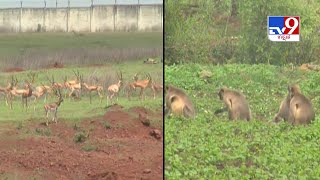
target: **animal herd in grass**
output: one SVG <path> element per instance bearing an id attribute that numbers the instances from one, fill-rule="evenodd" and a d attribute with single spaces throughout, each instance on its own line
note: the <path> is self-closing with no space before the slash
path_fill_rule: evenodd
<path id="1" fill-rule="evenodd" d="M 128 82 L 124 88 L 123 82 L 124 80 L 121 71 L 117 73 L 118 80 L 113 84 L 109 85 L 106 89 L 100 84 L 92 84 L 90 85 L 83 80 L 83 75 L 81 75 L 79 71 L 74 71 L 75 79 L 68 80 L 66 76 L 63 83 L 56 82 L 53 76 L 50 79 L 47 75 L 48 85 L 42 83 L 38 86 L 33 87 L 35 83 L 35 73 L 29 73 L 25 79 L 24 88 L 18 88 L 18 81 L 17 77 L 11 76 L 11 81 L 8 81 L 6 87 L 0 87 L 0 92 L 3 96 L 5 100 L 6 105 L 11 109 L 13 109 L 13 105 L 12 103 L 15 97 L 20 97 L 22 101 L 22 106 L 28 110 L 28 99 L 34 98 L 33 102 L 36 103 L 39 98 L 44 97 L 44 101 L 46 101 L 48 95 L 57 97 L 57 101 L 50 103 L 44 105 L 45 114 L 47 119 L 46 125 L 48 125 L 49 113 L 53 114 L 52 121 L 57 122 L 57 115 L 58 109 L 65 98 L 74 99 L 81 99 L 81 95 L 83 91 L 88 91 L 90 99 L 90 105 L 92 102 L 92 93 L 96 91 L 96 95 L 100 98 L 100 104 L 105 96 L 107 98 L 107 102 L 109 105 L 109 101 L 114 104 L 116 96 L 116 99 L 118 102 L 119 93 L 122 88 L 126 90 L 128 100 L 131 100 L 132 93 L 137 89 L 140 89 L 140 94 L 139 96 L 141 100 L 145 99 L 144 91 L 149 88 L 152 90 L 154 100 L 159 92 L 162 92 L 163 86 L 153 81 L 149 73 L 146 74 L 146 78 L 141 80 L 138 79 L 138 72 L 133 76 L 133 80 Z M 63 98 L 62 92 L 66 95 Z M 97 77 L 94 81 L 98 82 Z M 35 111 L 35 105 L 34 108 Z"/>
<path id="2" fill-rule="evenodd" d="M 303 95 L 298 84 L 288 85 L 288 94 L 281 103 L 279 109 L 278 113 L 273 117 L 273 122 L 278 122 L 282 120 L 286 121 L 293 125 L 310 124 L 315 118 L 315 112 L 311 102 L 307 97 Z M 225 108 L 216 110 L 214 114 L 218 114 L 227 111 L 228 113 L 228 118 L 231 120 L 245 120 L 249 121 L 252 118 L 250 109 L 249 104 L 244 94 L 238 91 L 224 87 L 219 90 L 218 95 L 221 101 L 225 104 Z M 196 111 L 193 104 L 188 96 L 182 89 L 169 85 L 165 87 L 165 115 L 167 116 L 173 114 L 178 116 L 182 116 L 186 118 L 190 118 L 194 119 L 196 115 Z"/>

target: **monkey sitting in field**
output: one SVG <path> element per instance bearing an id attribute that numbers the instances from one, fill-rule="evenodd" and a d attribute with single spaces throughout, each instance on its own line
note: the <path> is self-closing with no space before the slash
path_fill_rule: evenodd
<path id="1" fill-rule="evenodd" d="M 315 118 L 315 114 L 311 101 L 302 94 L 300 88 L 297 84 L 293 84 L 295 85 L 289 85 L 288 88 L 288 94 L 285 100 L 283 100 L 280 106 L 279 111 L 276 115 L 274 119 L 275 122 L 277 122 L 282 118 L 290 123 L 294 125 L 303 124 L 310 124 L 312 120 L 316 119 Z"/>
<path id="2" fill-rule="evenodd" d="M 171 113 L 178 116 L 182 116 L 186 118 L 190 118 L 194 119 L 196 115 L 196 112 L 192 102 L 191 101 L 184 91 L 176 87 L 169 85 L 167 86 L 165 86 L 165 114 L 166 116 L 171 114 Z"/>
<path id="3" fill-rule="evenodd" d="M 289 94 L 288 94 L 285 99 L 283 99 L 280 105 L 278 113 L 274 116 L 273 121 L 274 122 L 279 122 L 283 119 L 284 121 L 288 121 L 289 117 L 290 101 L 291 99 Z"/>
<path id="4" fill-rule="evenodd" d="M 218 93 L 219 98 L 224 102 L 225 106 L 223 109 L 218 109 L 220 110 L 215 111 L 215 114 L 222 113 L 220 112 L 228 111 L 229 120 L 245 120 L 249 121 L 251 118 L 251 111 L 248 103 L 245 96 L 240 92 L 223 87 L 223 88 L 220 89 Z"/>

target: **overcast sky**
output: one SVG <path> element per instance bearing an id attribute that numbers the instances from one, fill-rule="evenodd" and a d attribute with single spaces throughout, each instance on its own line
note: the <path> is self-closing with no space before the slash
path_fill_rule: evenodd
<path id="1" fill-rule="evenodd" d="M 44 1 L 46 1 L 47 7 L 56 7 L 56 1 L 58 2 L 58 7 L 66 7 L 68 4 L 68 0 L 26 0 L 22 0 L 23 4 L 22 3 L 23 7 L 44 7 Z M 20 7 L 20 0 L 0 0 L 0 8 Z M 75 7 L 87 7 L 91 5 L 91 0 L 70 0 L 70 6 Z M 141 4 L 162 4 L 164 0 L 139 0 Z M 115 0 L 93 0 L 94 4 L 114 4 Z M 138 0 L 116 0 L 118 5 L 119 4 L 137 4 Z"/>

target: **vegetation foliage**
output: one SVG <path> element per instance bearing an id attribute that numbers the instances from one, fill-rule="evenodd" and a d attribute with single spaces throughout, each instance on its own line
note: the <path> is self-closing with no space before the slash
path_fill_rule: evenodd
<path id="1" fill-rule="evenodd" d="M 167 118 L 165 122 L 165 148 L 165 175 L 167 179 L 261 179 L 310 179 L 320 177 L 319 161 L 320 153 L 319 149 L 320 125 L 318 116 L 320 105 L 320 99 L 319 95 L 320 89 L 318 83 L 320 76 L 318 72 L 304 72 L 297 70 L 293 70 L 289 67 L 279 67 L 271 65 L 227 65 L 219 66 L 209 65 L 189 64 L 183 65 L 166 66 L 165 76 L 167 84 L 171 84 L 185 89 L 187 93 L 195 104 L 198 114 L 194 121 L 183 119 L 177 117 Z M 285 97 L 287 93 L 287 87 L 288 83 L 299 83 L 302 91 L 311 100 L 316 111 L 316 119 L 311 125 L 295 127 L 284 122 L 277 124 L 271 122 L 273 116 L 277 113 L 280 103 Z M 226 113 L 213 116 L 214 111 L 223 107 L 222 103 L 218 98 L 217 92 L 221 86 L 225 86 L 242 91 L 247 96 L 253 115 L 252 122 L 240 121 L 229 121 Z M 200 77 L 203 71 L 210 72 L 214 75 L 205 79 Z"/>
<path id="2" fill-rule="evenodd" d="M 156 58 L 159 60 L 162 55 L 162 33 L 148 32 L 141 33 L 135 32 L 118 32 L 110 33 L 106 33 L 81 33 L 81 36 L 70 33 L 6 33 L 0 34 L 0 52 L 2 56 L 0 62 L 0 70 L 10 68 L 37 69 L 51 67 L 56 62 L 63 65 L 87 65 L 111 63 L 119 63 L 150 58 Z"/>
<path id="3" fill-rule="evenodd" d="M 307 1 L 294 0 L 290 1 L 266 1 L 262 0 L 256 1 L 239 0 L 215 1 L 208 0 L 198 1 L 184 0 L 180 1 L 166 0 L 166 11 L 165 15 L 166 21 L 165 29 L 166 35 L 166 64 L 173 64 L 189 62 L 220 63 L 233 63 L 237 62 L 253 64 L 256 63 L 266 63 L 276 65 L 283 65 L 287 63 L 302 64 L 300 63 L 319 61 L 320 51 L 320 29 L 319 25 L 320 19 L 320 2 L 315 0 Z M 301 17 L 301 41 L 290 43 L 277 43 L 269 41 L 267 34 L 267 16 L 272 15 L 276 16 L 291 15 L 296 15 Z M 235 2 L 237 6 L 237 16 L 231 17 L 231 2 Z"/>

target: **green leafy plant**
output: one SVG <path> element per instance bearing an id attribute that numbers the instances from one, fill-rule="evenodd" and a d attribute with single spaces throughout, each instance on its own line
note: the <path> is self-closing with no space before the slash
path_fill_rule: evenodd
<path id="1" fill-rule="evenodd" d="M 271 122 L 273 117 L 278 110 L 280 103 L 287 93 L 287 84 L 292 83 L 299 83 L 302 91 L 312 101 L 316 114 L 320 114 L 320 98 L 318 94 L 320 87 L 318 83 L 320 76 L 319 72 L 313 71 L 305 72 L 293 71 L 288 67 L 279 67 L 271 65 L 248 65 L 236 64 L 219 66 L 192 64 L 183 65 L 165 66 L 166 83 L 183 88 L 193 101 L 198 112 L 197 117 L 193 122 L 173 116 L 165 119 L 165 175 L 167 179 L 244 179 L 310 179 L 320 176 L 319 162 L 315 160 L 320 156 L 318 148 L 320 133 L 320 122 L 318 116 L 311 125 L 295 127 L 285 122 L 275 124 Z M 249 101 L 253 116 L 253 120 L 249 122 L 241 121 L 229 121 L 226 113 L 213 115 L 214 111 L 223 106 L 216 93 L 220 86 L 225 86 L 242 91 Z M 198 74 L 204 69 L 211 72 L 213 76 L 206 78 L 211 83 L 206 83 Z"/>

